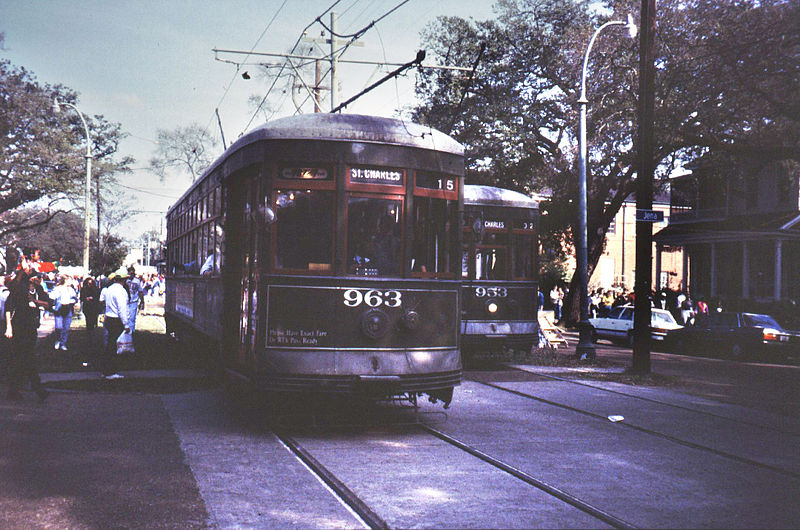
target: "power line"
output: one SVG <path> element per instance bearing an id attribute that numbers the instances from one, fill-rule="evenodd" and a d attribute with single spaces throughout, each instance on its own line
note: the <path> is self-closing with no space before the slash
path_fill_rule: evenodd
<path id="1" fill-rule="evenodd" d="M 180 196 L 170 196 L 157 193 L 148 191 L 141 189 L 128 186 L 122 184 L 116 183 L 115 185 L 123 188 L 138 192 L 152 195 L 173 200 L 175 200 Z"/>
<path id="2" fill-rule="evenodd" d="M 285 66 L 285 61 L 278 74 L 257 107 L 255 111 L 239 136 L 241 136 L 250 126 L 265 102 L 284 70 L 286 65 Z M 292 53 L 301 41 L 307 30 L 313 25 L 316 19 L 310 23 L 301 31 L 301 34 L 291 49 Z M 337 0 L 321 14 L 316 18 L 319 18 L 332 9 L 341 2 L 341 0 Z"/>
<path id="3" fill-rule="evenodd" d="M 284 0 L 284 1 L 275 13 L 264 29 L 259 37 L 251 48 L 250 53 L 255 50 L 256 47 L 274 22 L 288 1 L 289 0 Z M 234 73 L 223 94 L 215 108 L 217 112 L 219 107 L 225 99 L 231 88 L 233 83 L 238 78 L 238 66 L 237 69 Z M 206 125 L 205 130 L 207 132 L 214 118 L 213 114 Z"/>

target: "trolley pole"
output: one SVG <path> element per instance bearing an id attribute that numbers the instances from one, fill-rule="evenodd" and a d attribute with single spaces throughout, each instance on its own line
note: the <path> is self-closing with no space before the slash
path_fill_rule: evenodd
<path id="1" fill-rule="evenodd" d="M 641 7 L 640 58 L 639 70 L 638 149 L 638 167 L 636 202 L 637 211 L 636 232 L 636 256 L 634 320 L 634 340 L 632 370 L 637 373 L 649 373 L 651 369 L 650 356 L 650 326 L 651 318 L 650 295 L 652 291 L 652 223 L 644 219 L 640 220 L 639 213 L 652 210 L 654 166 L 654 75 L 656 0 L 642 0 Z"/>

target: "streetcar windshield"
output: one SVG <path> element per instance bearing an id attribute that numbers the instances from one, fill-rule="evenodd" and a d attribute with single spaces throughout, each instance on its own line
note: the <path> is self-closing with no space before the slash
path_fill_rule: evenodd
<path id="1" fill-rule="evenodd" d="M 481 248 L 476 251 L 476 279 L 481 280 L 499 280 L 506 279 L 506 248 Z"/>
<path id="2" fill-rule="evenodd" d="M 414 230 L 413 247 L 411 261 L 411 271 L 417 275 L 424 276 L 451 273 L 452 251 L 456 243 L 454 239 L 455 231 L 451 231 L 451 221 L 457 212 L 457 202 L 425 197 L 415 197 L 413 224 Z"/>
<path id="3" fill-rule="evenodd" d="M 350 196 L 348 200 L 348 224 L 347 237 L 348 273 L 360 276 L 399 276 L 401 268 L 401 221 L 402 201 L 397 199 Z"/>

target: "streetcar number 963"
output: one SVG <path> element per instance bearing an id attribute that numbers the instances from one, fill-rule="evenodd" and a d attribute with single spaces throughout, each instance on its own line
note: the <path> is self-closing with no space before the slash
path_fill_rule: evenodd
<path id="1" fill-rule="evenodd" d="M 364 304 L 370 307 L 378 307 L 382 305 L 388 307 L 400 307 L 402 303 L 402 296 L 401 292 L 394 290 L 383 291 L 373 290 L 346 289 L 343 294 L 344 304 L 349 307 L 356 307 Z"/>
<path id="2" fill-rule="evenodd" d="M 475 287 L 475 296 L 480 298 L 485 297 L 507 297 L 507 289 L 504 287 Z"/>

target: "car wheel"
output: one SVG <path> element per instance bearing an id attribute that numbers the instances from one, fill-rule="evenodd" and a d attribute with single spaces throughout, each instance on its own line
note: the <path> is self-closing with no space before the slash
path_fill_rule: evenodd
<path id="1" fill-rule="evenodd" d="M 684 338 L 679 338 L 675 344 L 675 349 L 676 353 L 685 355 L 688 354 L 688 349 L 689 351 L 687 340 Z"/>
<path id="2" fill-rule="evenodd" d="M 592 343 L 597 343 L 598 339 L 597 333 L 596 329 L 592 329 L 591 332 L 591 339 Z"/>
<path id="3" fill-rule="evenodd" d="M 745 351 L 742 345 L 738 343 L 734 343 L 731 348 L 730 352 L 731 358 L 737 360 L 741 360 L 745 355 Z"/>
<path id="4" fill-rule="evenodd" d="M 625 343 L 628 347 L 633 348 L 634 344 L 634 336 L 633 332 L 628 332 L 627 337 Z"/>

